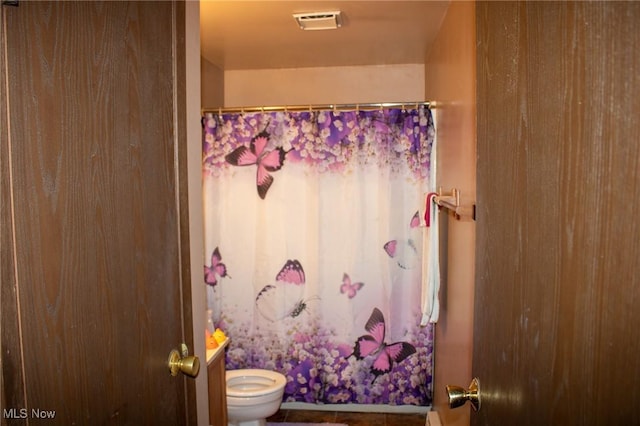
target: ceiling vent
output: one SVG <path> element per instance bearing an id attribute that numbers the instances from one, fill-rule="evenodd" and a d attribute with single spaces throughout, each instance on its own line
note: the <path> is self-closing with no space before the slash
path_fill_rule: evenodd
<path id="1" fill-rule="evenodd" d="M 317 12 L 293 14 L 293 16 L 301 29 L 306 30 L 321 30 L 336 29 L 342 26 L 341 11 L 331 11 L 329 12 Z"/>

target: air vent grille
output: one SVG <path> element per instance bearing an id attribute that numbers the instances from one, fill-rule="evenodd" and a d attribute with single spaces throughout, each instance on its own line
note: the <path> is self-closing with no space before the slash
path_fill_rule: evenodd
<path id="1" fill-rule="evenodd" d="M 321 30 L 336 29 L 342 26 L 341 11 L 331 11 L 327 12 L 320 12 L 304 13 L 292 14 L 301 29 L 306 30 Z"/>

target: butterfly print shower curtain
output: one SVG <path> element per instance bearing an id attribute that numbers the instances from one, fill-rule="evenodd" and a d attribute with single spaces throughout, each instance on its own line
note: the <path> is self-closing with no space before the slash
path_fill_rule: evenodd
<path id="1" fill-rule="evenodd" d="M 279 371 L 287 377 L 284 401 L 333 404 L 429 405 L 432 397 L 433 326 L 420 327 L 421 309 L 422 218 L 429 178 L 434 129 L 430 109 L 423 107 L 412 109 L 383 109 L 372 111 L 326 111 L 213 114 L 203 115 L 203 179 L 205 230 L 204 284 L 215 324 L 231 337 L 226 356 L 226 369 L 261 368 Z"/>

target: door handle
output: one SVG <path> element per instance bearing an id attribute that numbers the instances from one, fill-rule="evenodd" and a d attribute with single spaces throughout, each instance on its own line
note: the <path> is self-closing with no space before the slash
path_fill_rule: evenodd
<path id="1" fill-rule="evenodd" d="M 183 342 L 181 345 L 181 351 L 174 349 L 169 353 L 168 366 L 172 376 L 177 376 L 178 372 L 182 372 L 184 374 L 194 378 L 198 375 L 200 367 L 200 362 L 198 356 L 188 356 L 188 347 Z"/>
<path id="2" fill-rule="evenodd" d="M 465 389 L 459 386 L 447 385 L 446 390 L 448 395 L 449 405 L 451 409 L 459 407 L 465 404 L 466 401 L 470 401 L 474 411 L 479 411 L 481 406 L 480 389 L 480 383 L 478 378 L 474 378 L 469 386 L 469 389 Z"/>

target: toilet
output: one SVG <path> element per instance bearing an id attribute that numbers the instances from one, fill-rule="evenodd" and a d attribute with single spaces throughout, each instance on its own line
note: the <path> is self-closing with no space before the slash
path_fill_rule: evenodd
<path id="1" fill-rule="evenodd" d="M 286 382 L 285 376 L 277 372 L 259 369 L 240 369 L 226 371 L 226 391 L 227 411 L 229 426 L 266 426 L 266 418 L 276 413 L 280 407 Z"/>

